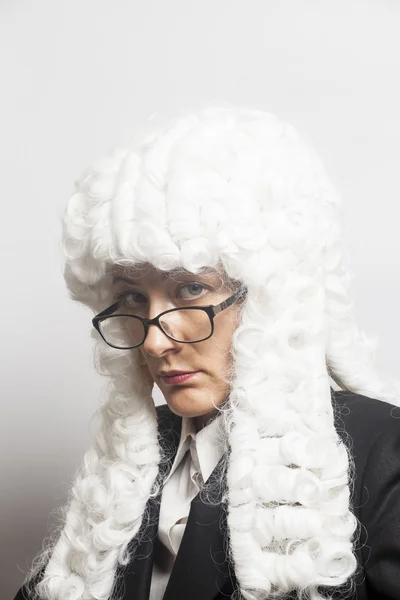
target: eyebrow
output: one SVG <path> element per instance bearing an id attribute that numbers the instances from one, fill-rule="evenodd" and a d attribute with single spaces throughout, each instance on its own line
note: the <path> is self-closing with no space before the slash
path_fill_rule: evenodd
<path id="1" fill-rule="evenodd" d="M 113 284 L 119 281 L 123 281 L 127 283 L 135 283 L 135 281 L 131 279 L 130 279 L 126 276 L 118 275 L 114 275 L 112 279 L 112 282 Z"/>
<path id="2" fill-rule="evenodd" d="M 165 279 L 173 277 L 177 275 L 189 276 L 198 277 L 203 277 L 208 274 L 211 274 L 206 272 L 197 274 L 184 270 L 178 269 L 180 270 L 176 270 L 165 271 L 161 272 L 161 277 Z M 141 281 L 127 275 L 117 274 L 113 276 L 112 281 L 113 284 L 119 281 L 123 281 L 129 284 L 137 284 Z"/>

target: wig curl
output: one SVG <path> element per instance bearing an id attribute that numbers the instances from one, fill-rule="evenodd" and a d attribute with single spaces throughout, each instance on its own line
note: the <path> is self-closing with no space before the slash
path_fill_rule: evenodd
<path id="1" fill-rule="evenodd" d="M 232 368 L 228 401 L 220 408 L 226 442 L 226 487 L 223 497 L 229 534 L 228 552 L 238 582 L 237 597 L 252 600 L 283 597 L 292 591 L 312 600 L 324 599 L 323 591 L 352 583 L 358 565 L 354 554 L 358 524 L 351 507 L 352 459 L 350 448 L 340 439 L 334 425 L 331 382 L 341 389 L 399 404 L 400 386 L 396 380 L 384 381 L 374 367 L 376 341 L 357 328 L 349 290 L 351 277 L 343 262 L 341 200 L 310 143 L 301 138 L 293 126 L 264 111 L 232 107 L 206 107 L 172 120 L 139 140 L 132 138 L 95 163 L 76 181 L 76 189 L 68 204 L 63 220 L 64 274 L 71 298 L 99 313 L 112 302 L 112 276 L 115 265 L 136 269 L 149 264 L 162 272 L 181 268 L 196 274 L 210 267 L 241 283 L 247 290 L 231 345 Z M 45 572 L 33 591 L 40 600 L 119 600 L 117 567 L 129 564 L 134 552 L 127 545 L 139 534 L 148 500 L 160 492 L 169 456 L 158 437 L 152 378 L 137 349 L 121 350 L 109 347 L 93 329 L 98 370 L 109 377 L 109 394 L 100 410 L 97 430 L 74 480 L 57 537 L 39 557 L 28 578 L 28 584 L 45 564 Z"/>

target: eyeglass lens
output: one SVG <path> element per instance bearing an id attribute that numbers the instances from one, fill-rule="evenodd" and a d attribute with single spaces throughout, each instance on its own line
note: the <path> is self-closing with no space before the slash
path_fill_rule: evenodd
<path id="1" fill-rule="evenodd" d="M 160 323 L 164 331 L 177 342 L 191 342 L 200 341 L 210 336 L 212 331 L 212 325 L 209 317 L 206 311 L 194 309 L 190 310 L 186 309 L 181 309 L 163 315 L 160 319 Z M 110 344 L 119 348 L 129 348 L 141 344 L 145 336 L 145 329 L 143 324 L 138 318 L 117 315 L 119 316 L 111 316 L 99 323 L 101 332 L 105 340 Z"/>

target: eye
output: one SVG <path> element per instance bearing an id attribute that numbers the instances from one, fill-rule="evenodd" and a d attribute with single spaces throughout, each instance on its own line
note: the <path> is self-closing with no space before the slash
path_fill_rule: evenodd
<path id="1" fill-rule="evenodd" d="M 185 288 L 190 288 L 199 290 L 199 288 L 201 288 L 204 290 L 206 289 L 206 286 L 196 282 L 192 282 L 194 283 L 188 283 L 180 287 L 180 291 Z M 195 298 L 199 296 L 200 295 L 195 293 L 194 295 L 190 293 L 191 298 Z M 201 289 L 200 290 L 201 293 Z"/>
<path id="2" fill-rule="evenodd" d="M 117 301 L 121 301 L 121 304 L 128 307 L 132 305 L 132 302 L 128 302 L 125 300 L 129 297 L 133 297 L 142 296 L 143 299 L 143 295 L 137 292 L 123 292 L 121 293 L 117 293 L 115 296 L 114 300 Z M 135 303 L 134 299 L 133 303 Z"/>

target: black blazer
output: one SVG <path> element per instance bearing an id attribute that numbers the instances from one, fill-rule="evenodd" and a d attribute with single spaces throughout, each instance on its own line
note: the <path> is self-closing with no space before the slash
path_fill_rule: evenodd
<path id="1" fill-rule="evenodd" d="M 352 500 L 354 513 L 363 525 L 356 553 L 360 567 L 352 600 L 400 600 L 400 408 L 384 402 L 349 392 L 336 392 L 332 390 L 336 429 L 345 442 L 351 444 L 356 476 Z M 236 582 L 233 566 L 227 562 L 225 549 L 228 542 L 224 512 L 221 507 L 204 504 L 198 495 L 192 502 L 189 517 L 163 600 L 226 600 L 231 597 Z M 122 583 L 118 588 L 124 590 L 123 600 L 148 600 L 151 582 L 154 546 L 153 540 L 157 537 L 159 509 L 155 500 L 148 500 L 149 513 L 140 530 L 146 533 L 137 550 L 136 557 L 125 567 L 117 567 Z M 182 418 L 174 414 L 167 405 L 157 407 L 158 424 L 163 441 L 174 446 L 176 452 L 180 437 Z M 22 586 L 14 600 L 30 600 Z M 340 598 L 340 590 L 332 590 L 333 598 Z M 211 474 L 210 479 L 216 474 L 217 469 Z"/>

